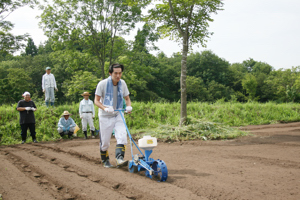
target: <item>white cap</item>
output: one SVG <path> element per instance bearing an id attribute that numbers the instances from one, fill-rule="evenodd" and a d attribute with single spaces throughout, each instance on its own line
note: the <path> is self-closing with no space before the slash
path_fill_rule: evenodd
<path id="1" fill-rule="evenodd" d="M 22 96 L 26 97 L 24 96 L 28 95 L 30 96 L 30 93 L 27 91 L 25 92 L 24 93 Z"/>

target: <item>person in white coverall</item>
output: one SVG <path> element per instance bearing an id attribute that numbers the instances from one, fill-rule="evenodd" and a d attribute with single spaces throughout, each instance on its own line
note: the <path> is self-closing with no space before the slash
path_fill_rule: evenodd
<path id="1" fill-rule="evenodd" d="M 129 162 L 124 160 L 125 152 L 125 146 L 127 143 L 127 134 L 125 125 L 119 112 L 113 110 L 118 109 L 123 109 L 123 98 L 125 98 L 126 106 L 126 111 L 130 114 L 132 110 L 131 103 L 129 96 L 129 92 L 125 81 L 121 79 L 122 73 L 124 69 L 124 66 L 119 64 L 112 64 L 109 68 L 109 72 L 110 76 L 106 79 L 103 80 L 98 83 L 95 93 L 95 99 L 94 101 L 95 105 L 99 107 L 99 111 L 98 113 L 99 117 L 100 135 L 100 149 L 101 159 L 104 167 L 109 168 L 114 166 L 110 164 L 108 153 L 112 131 L 115 130 L 115 136 L 117 143 L 115 153 L 116 161 L 118 166 L 125 166 Z"/>
<path id="2" fill-rule="evenodd" d="M 92 137 L 93 138 L 95 138 L 94 132 L 95 134 L 95 129 L 93 119 L 95 116 L 94 103 L 89 98 L 90 95 L 89 92 L 85 92 L 81 95 L 85 98 L 80 102 L 79 108 L 79 112 L 82 124 L 82 129 L 86 140 L 87 138 L 87 122 L 89 125 Z"/>
<path id="3" fill-rule="evenodd" d="M 51 73 L 51 69 L 50 67 L 46 67 L 46 73 L 43 75 L 42 80 L 42 89 L 45 94 L 45 102 L 47 107 L 49 106 L 49 102 L 50 100 L 50 105 L 54 107 L 54 99 L 55 101 L 54 92 L 54 88 L 57 92 L 58 91 L 54 75 Z"/>

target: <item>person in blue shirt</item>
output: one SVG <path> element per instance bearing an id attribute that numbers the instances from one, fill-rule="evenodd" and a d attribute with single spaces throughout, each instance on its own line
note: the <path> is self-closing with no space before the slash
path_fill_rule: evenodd
<path id="1" fill-rule="evenodd" d="M 58 127 L 58 132 L 62 138 L 64 135 L 68 135 L 68 138 L 71 138 L 74 132 L 76 125 L 74 121 L 70 116 L 71 115 L 68 111 L 64 111 L 60 119 L 59 118 Z"/>

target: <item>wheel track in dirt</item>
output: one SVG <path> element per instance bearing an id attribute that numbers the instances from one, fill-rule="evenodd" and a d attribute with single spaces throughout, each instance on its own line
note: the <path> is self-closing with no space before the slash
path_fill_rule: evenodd
<path id="1" fill-rule="evenodd" d="M 168 182 L 164 183 L 159 183 L 155 182 L 155 184 L 162 184 L 162 192 L 164 188 L 172 188 L 173 191 L 178 191 L 173 194 L 166 194 L 165 197 L 158 193 L 148 192 L 152 189 L 145 184 L 141 184 L 142 180 L 141 179 L 145 179 L 150 182 L 154 181 L 148 178 L 143 175 L 139 174 L 132 174 L 128 172 L 127 168 L 117 170 L 122 173 L 122 171 L 125 172 L 126 176 L 136 176 L 137 179 L 140 179 L 139 183 L 135 184 L 130 183 L 128 184 L 121 181 L 112 180 L 106 176 L 97 174 L 90 172 L 88 174 L 84 168 L 65 161 L 62 158 L 58 159 L 59 155 L 65 155 L 65 160 L 70 156 L 82 162 L 83 161 L 87 162 L 95 167 L 99 170 L 99 165 L 101 162 L 97 159 L 80 153 L 73 150 L 66 150 L 58 147 L 48 146 L 40 144 L 34 144 L 26 147 L 18 146 L 16 147 L 20 149 L 24 150 L 33 155 L 39 158 L 41 158 L 51 163 L 59 166 L 67 171 L 72 172 L 80 176 L 85 177 L 91 181 L 96 181 L 101 186 L 119 193 L 129 199 L 164 199 L 171 196 L 176 197 L 180 192 L 184 197 L 188 196 L 192 199 L 207 199 L 194 191 L 192 191 L 187 188 L 176 185 Z M 149 187 L 149 189 L 138 190 L 139 187 Z M 101 166 L 101 170 L 103 169 Z"/>
<path id="2" fill-rule="evenodd" d="M 6 156 L 7 160 L 9 161 L 16 167 L 27 177 L 42 187 L 42 189 L 47 191 L 56 199 L 64 199 L 68 200 L 75 199 L 84 199 L 79 195 L 73 192 L 73 190 L 67 187 L 69 186 L 62 184 L 55 180 L 50 177 L 52 176 L 42 170 L 39 169 L 35 166 L 29 163 L 25 160 L 11 151 L 4 150 L 2 155 Z"/>
<path id="3" fill-rule="evenodd" d="M 300 163 L 298 162 L 287 160 L 283 160 L 267 158 L 263 157 L 255 156 L 231 156 L 231 158 L 235 157 L 236 158 L 244 160 L 248 160 L 252 162 L 259 162 L 267 166 L 276 166 L 284 168 L 299 169 L 300 169 Z M 229 156 L 228 158 L 230 158 Z"/>
<path id="4" fill-rule="evenodd" d="M 141 191 L 136 188 L 131 188 L 122 183 L 111 181 L 106 180 L 106 178 L 97 174 L 97 175 L 90 172 L 86 172 L 86 170 L 81 167 L 76 166 L 69 162 L 63 160 L 42 152 L 38 150 L 45 148 L 49 150 L 50 149 L 60 153 L 66 153 L 79 158 L 98 164 L 100 162 L 86 156 L 75 152 L 67 152 L 58 148 L 45 147 L 40 145 L 34 145 L 38 149 L 32 149 L 32 145 L 30 148 L 22 147 L 18 146 L 17 148 L 25 151 L 33 155 L 61 168 L 61 169 L 87 179 L 92 183 L 95 183 L 104 188 L 108 191 L 118 193 L 122 196 L 128 199 L 152 199 L 158 197 Z M 80 199 L 80 194 L 72 194 L 77 198 L 75 199 Z M 131 191 L 135 191 L 133 196 Z M 91 199 L 91 197 L 88 198 Z"/>

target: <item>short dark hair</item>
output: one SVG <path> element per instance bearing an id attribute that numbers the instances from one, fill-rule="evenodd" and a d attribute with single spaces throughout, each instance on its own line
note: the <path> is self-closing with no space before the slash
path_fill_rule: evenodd
<path id="1" fill-rule="evenodd" d="M 109 68 L 109 73 L 113 73 L 113 69 L 116 68 L 121 68 L 123 73 L 124 67 L 122 64 L 112 64 Z"/>

